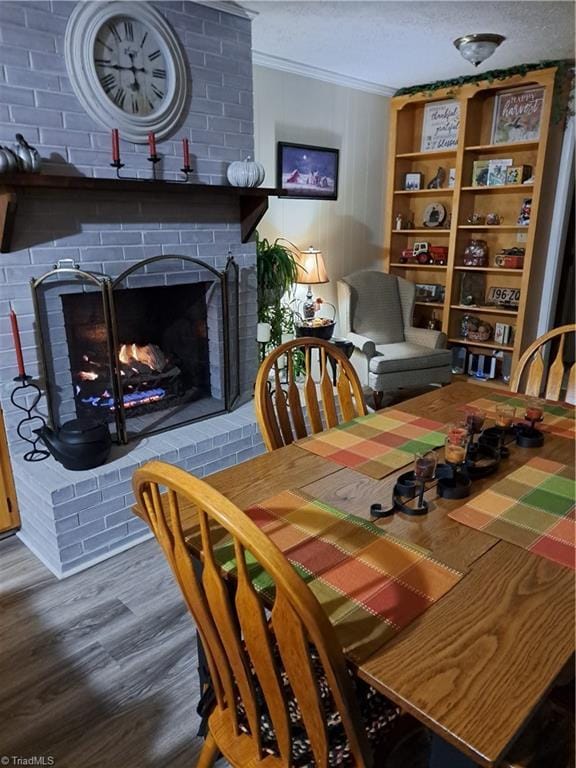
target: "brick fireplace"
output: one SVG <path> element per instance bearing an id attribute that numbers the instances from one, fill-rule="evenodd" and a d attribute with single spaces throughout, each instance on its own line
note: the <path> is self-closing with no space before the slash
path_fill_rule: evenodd
<path id="1" fill-rule="evenodd" d="M 3 283 L 2 316 L 2 400 L 22 522 L 20 537 L 58 577 L 81 570 L 150 536 L 146 527 L 129 512 L 133 500 L 129 481 L 136 466 L 156 457 L 179 465 L 200 476 L 248 458 L 262 450 L 250 400 L 257 365 L 254 243 L 243 243 L 238 200 L 227 196 L 191 200 L 155 192 L 118 195 L 114 190 L 57 190 L 27 189 L 19 197 L 10 253 L 0 254 L 0 279 Z M 16 367 L 7 318 L 9 300 L 18 314 L 27 371 L 42 381 L 30 283 L 66 258 L 84 270 L 104 273 L 114 279 L 131 267 L 158 255 L 199 259 L 217 271 L 224 270 L 230 252 L 239 268 L 239 408 L 159 434 L 144 433 L 127 446 L 115 446 L 108 464 L 88 472 L 68 472 L 52 458 L 37 464 L 23 463 L 24 446 L 15 431 L 19 416 L 8 400 Z M 189 137 L 196 183 L 224 184 L 227 162 L 246 157 L 253 149 L 250 21 L 245 18 L 189 2 L 165 2 L 156 4 L 178 35 L 188 60 L 193 84 L 189 112 L 173 137 L 158 144 L 164 180 L 178 178 L 180 138 Z M 54 2 L 32 12 L 21 2 L 22 11 L 2 26 L 17 40 L 32 47 L 32 55 L 9 71 L 2 98 L 7 109 L 0 114 L 0 137 L 4 143 L 21 131 L 44 157 L 43 173 L 103 178 L 112 176 L 109 151 L 110 134 L 87 117 L 72 92 L 64 70 L 63 38 L 72 4 Z M 73 290 L 64 302 L 57 296 L 60 319 L 51 332 L 51 360 L 64 359 L 69 392 L 72 372 L 79 366 L 68 345 L 75 335 L 66 329 L 65 314 L 87 324 L 90 315 L 85 305 L 79 318 Z M 137 274 L 130 287 L 144 291 L 154 287 L 176 288 L 172 302 L 176 305 L 178 287 L 189 281 L 183 262 L 159 260 Z M 222 399 L 218 349 L 210 349 L 210 323 L 215 320 L 208 300 L 196 324 L 210 358 L 208 381 L 198 400 Z M 146 147 L 122 142 L 122 159 L 133 173 L 147 175 Z M 78 404 L 60 381 L 62 416 L 75 417 Z M 209 291 L 199 269 L 193 281 L 205 298 Z M 132 343 L 139 345 L 162 343 L 146 338 L 147 331 Z M 45 397 L 38 409 L 47 416 Z"/>

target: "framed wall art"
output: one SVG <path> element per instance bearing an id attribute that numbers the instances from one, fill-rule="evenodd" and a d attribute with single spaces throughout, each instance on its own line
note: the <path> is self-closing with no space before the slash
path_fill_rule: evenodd
<path id="1" fill-rule="evenodd" d="M 496 96 L 495 101 L 491 143 L 496 144 L 526 141 L 538 141 L 540 133 L 540 125 L 544 100 L 544 87 L 529 87 L 509 91 L 499 92 Z"/>
<path id="2" fill-rule="evenodd" d="M 421 144 L 421 152 L 454 148 L 457 146 L 460 121 L 460 105 L 458 101 L 451 100 L 426 103 L 424 109 Z"/>
<path id="3" fill-rule="evenodd" d="M 277 186 L 281 187 L 287 191 L 289 197 L 316 199 L 336 200 L 338 192 L 338 178 L 339 150 L 335 149 L 285 142 L 278 142 L 277 149 Z"/>

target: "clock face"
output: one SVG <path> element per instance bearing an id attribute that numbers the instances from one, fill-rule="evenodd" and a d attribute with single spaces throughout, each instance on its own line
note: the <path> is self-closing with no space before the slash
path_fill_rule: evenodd
<path id="1" fill-rule="evenodd" d="M 179 122 L 186 108 L 189 79 L 184 56 L 177 37 L 162 14 L 147 2 L 112 0 L 83 1 L 77 3 L 68 20 L 64 46 L 67 68 L 73 90 L 87 113 L 99 124 L 108 128 L 118 128 L 123 139 L 144 144 L 151 131 L 160 139 L 169 134 Z"/>
<path id="2" fill-rule="evenodd" d="M 168 74 L 164 47 L 156 34 L 149 26 L 134 18 L 124 16 L 111 18 L 99 28 L 94 45 L 94 62 L 97 76 L 100 84 L 110 101 L 125 113 L 137 116 L 149 115 L 160 109 L 167 93 L 167 82 Z"/>

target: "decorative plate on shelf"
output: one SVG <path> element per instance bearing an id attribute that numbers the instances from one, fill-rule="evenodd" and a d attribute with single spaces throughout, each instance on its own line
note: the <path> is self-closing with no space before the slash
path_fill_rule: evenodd
<path id="1" fill-rule="evenodd" d="M 438 227 L 442 225 L 446 218 L 446 209 L 441 203 L 432 203 L 425 208 L 423 219 L 423 225 L 427 227 Z"/>

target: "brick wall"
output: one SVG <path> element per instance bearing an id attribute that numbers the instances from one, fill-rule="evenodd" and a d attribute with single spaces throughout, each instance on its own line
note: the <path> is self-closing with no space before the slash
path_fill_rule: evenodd
<path id="1" fill-rule="evenodd" d="M 71 173 L 70 165 L 86 176 L 110 176 L 110 131 L 99 126 L 84 111 L 73 92 L 66 71 L 64 56 L 64 36 L 68 18 L 76 3 L 56 0 L 14 2 L 2 0 L 0 10 L 0 143 L 13 143 L 15 133 L 21 131 L 46 159 L 43 172 Z M 181 43 L 192 79 L 192 95 L 189 112 L 173 136 L 158 145 L 166 178 L 176 177 L 182 164 L 181 138 L 189 137 L 198 182 L 223 183 L 227 162 L 243 158 L 253 150 L 251 35 L 249 20 L 186 1 L 170 1 L 152 3 L 168 20 Z M 141 173 L 149 171 L 146 146 L 122 142 L 122 158 L 130 171 Z"/>
<path id="2" fill-rule="evenodd" d="M 112 277 L 142 259 L 164 253 L 197 257 L 220 269 L 230 249 L 241 267 L 241 374 L 244 397 L 249 397 L 257 365 L 254 243 L 242 244 L 236 205 L 223 212 L 157 198 L 127 199 L 115 195 L 63 192 L 56 195 L 39 192 L 20 196 L 11 254 L 0 254 L 0 357 L 1 397 L 15 472 L 23 523 L 21 537 L 58 575 L 120 550 L 146 534 L 140 522 L 129 518 L 131 499 L 127 476 L 111 482 L 117 470 L 114 460 L 95 481 L 66 471 L 51 458 L 39 464 L 22 464 L 25 447 L 14 431 L 20 416 L 8 399 L 16 369 L 8 318 L 9 300 L 18 314 L 27 371 L 34 376 L 39 374 L 30 281 L 46 272 L 60 259 L 69 258 L 91 270 L 102 269 Z M 44 173 L 73 174 L 100 177 L 110 176 L 110 130 L 100 127 L 84 111 L 73 92 L 65 68 L 64 39 L 67 20 L 76 3 L 56 0 L 14 2 L 0 1 L 0 143 L 10 145 L 19 131 L 41 152 Z M 173 135 L 158 143 L 163 179 L 177 178 L 181 164 L 181 138 L 189 138 L 196 183 L 224 184 L 227 164 L 253 153 L 251 34 L 249 20 L 188 1 L 152 3 L 164 14 L 182 45 L 192 79 L 190 109 Z M 262 447 L 252 442 L 253 433 L 230 440 L 223 421 L 221 445 L 211 447 L 197 464 L 201 474 L 241 460 Z M 129 174 L 148 175 L 147 146 L 121 141 L 121 155 Z M 183 454 L 165 449 L 159 436 L 153 444 L 161 446 L 154 454 L 188 467 L 185 453 L 206 437 L 202 426 L 189 425 Z M 128 475 L 142 460 L 134 456 L 123 469 Z M 119 493 L 113 498 L 104 495 L 107 482 Z"/>

